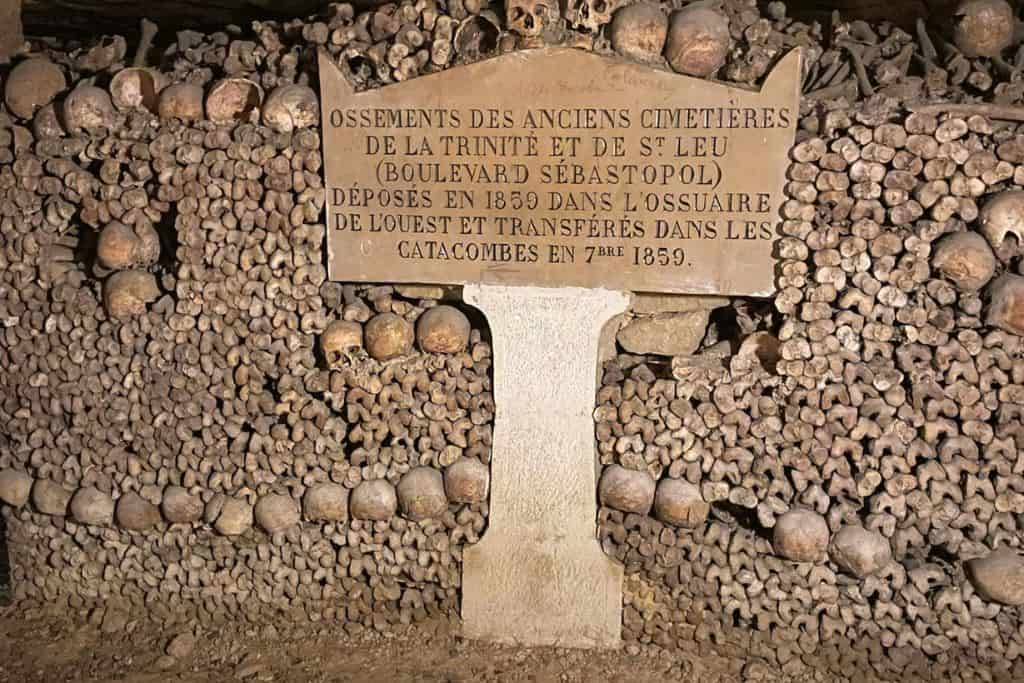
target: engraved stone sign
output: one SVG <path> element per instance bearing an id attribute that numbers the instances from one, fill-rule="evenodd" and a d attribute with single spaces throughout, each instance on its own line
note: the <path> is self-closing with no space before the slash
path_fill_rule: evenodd
<path id="1" fill-rule="evenodd" d="M 604 554 L 596 541 L 596 459 L 593 419 L 598 341 L 604 323 L 627 308 L 627 291 L 768 295 L 774 287 L 773 251 L 788 155 L 798 111 L 800 53 L 793 51 L 776 66 L 759 92 L 681 76 L 568 48 L 518 52 L 357 95 L 325 52 L 320 59 L 330 278 L 345 281 L 464 284 L 464 299 L 484 312 L 493 331 L 495 408 L 489 526 L 481 541 L 463 552 L 462 627 L 466 636 L 529 645 L 611 647 L 620 644 L 623 569 Z"/>
<path id="2" fill-rule="evenodd" d="M 800 78 L 799 53 L 794 50 L 773 69 L 760 91 L 751 91 L 576 50 L 562 48 L 518 52 L 358 94 L 327 56 L 320 57 L 327 196 L 329 277 L 349 281 L 484 283 L 511 285 L 602 287 L 618 290 L 766 295 L 773 291 L 773 252 L 788 152 L 794 139 Z"/>

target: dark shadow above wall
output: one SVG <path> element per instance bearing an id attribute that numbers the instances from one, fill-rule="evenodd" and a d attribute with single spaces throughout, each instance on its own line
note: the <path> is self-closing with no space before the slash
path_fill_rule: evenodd
<path id="1" fill-rule="evenodd" d="M 144 17 L 160 23 L 162 29 L 221 27 L 228 24 L 246 25 L 252 20 L 276 18 L 285 19 L 306 16 L 329 4 L 323 0 L 23 0 L 23 21 L 27 35 L 62 34 L 85 30 L 91 35 L 107 32 L 114 32 L 131 35 L 137 31 L 139 20 Z M 384 3 L 375 0 L 355 0 L 352 4 L 358 7 L 367 7 Z"/>
<path id="2" fill-rule="evenodd" d="M 86 30 L 91 34 L 114 31 L 131 35 L 137 30 L 138 22 L 142 17 L 165 23 L 163 29 L 210 27 L 234 23 L 243 25 L 255 19 L 268 18 L 288 19 L 313 13 L 328 4 L 322 0 L 23 0 L 23 18 L 27 34 L 65 33 Z M 791 15 L 826 19 L 833 10 L 839 10 L 845 19 L 884 19 L 912 25 L 916 18 L 931 14 L 937 16 L 952 9 L 948 0 L 828 0 L 822 3 L 811 0 L 797 0 L 787 3 Z M 358 9 L 384 4 L 384 0 L 351 0 Z"/>
<path id="3" fill-rule="evenodd" d="M 825 2 L 817 2 L 813 0 L 795 0 L 786 3 L 790 11 L 790 15 L 804 19 L 826 20 L 833 11 L 838 11 L 845 20 L 860 19 L 871 21 L 889 21 L 905 27 L 913 26 L 916 19 L 923 17 L 940 18 L 951 13 L 955 4 L 949 0 L 829 0 Z"/>

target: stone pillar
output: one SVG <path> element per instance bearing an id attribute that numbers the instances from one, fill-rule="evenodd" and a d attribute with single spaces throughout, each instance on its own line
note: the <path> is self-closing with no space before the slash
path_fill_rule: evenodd
<path id="1" fill-rule="evenodd" d="M 532 646 L 616 647 L 621 639 L 622 568 L 603 553 L 596 539 L 596 493 L 597 465 L 593 418 L 595 402 L 599 334 L 605 322 L 626 309 L 629 299 L 625 293 L 597 289 L 513 287 L 468 284 L 463 297 L 487 316 L 493 339 L 495 418 L 493 444 L 489 526 L 481 542 L 464 550 L 462 590 L 463 629 L 466 637 Z"/>

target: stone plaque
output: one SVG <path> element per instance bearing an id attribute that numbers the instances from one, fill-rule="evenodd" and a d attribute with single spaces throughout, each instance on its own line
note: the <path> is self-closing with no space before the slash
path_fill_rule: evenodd
<path id="1" fill-rule="evenodd" d="M 798 114 L 800 59 L 795 49 L 773 69 L 760 91 L 746 90 L 573 49 L 553 48 L 517 52 L 359 94 L 323 51 L 320 63 L 327 192 L 329 277 L 342 281 L 470 283 L 767 296 L 774 291 L 773 245 L 778 233 L 784 178 Z"/>

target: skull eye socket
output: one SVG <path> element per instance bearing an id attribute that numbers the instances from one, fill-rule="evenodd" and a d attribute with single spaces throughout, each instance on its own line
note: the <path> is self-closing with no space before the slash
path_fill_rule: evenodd
<path id="1" fill-rule="evenodd" d="M 335 364 L 347 359 L 356 354 L 361 348 L 357 343 L 338 348 L 329 350 L 325 352 L 325 358 L 329 364 Z"/>
<path id="2" fill-rule="evenodd" d="M 607 6 L 604 0 L 597 0 L 593 6 L 596 13 L 601 14 L 605 12 L 607 8 Z"/>
<path id="3" fill-rule="evenodd" d="M 547 7 L 542 4 L 537 4 L 534 9 L 534 15 L 538 17 L 542 17 L 547 11 Z"/>
<path id="4" fill-rule="evenodd" d="M 512 19 L 517 22 L 522 20 L 523 16 L 526 14 L 524 8 L 517 6 L 512 9 Z"/>

